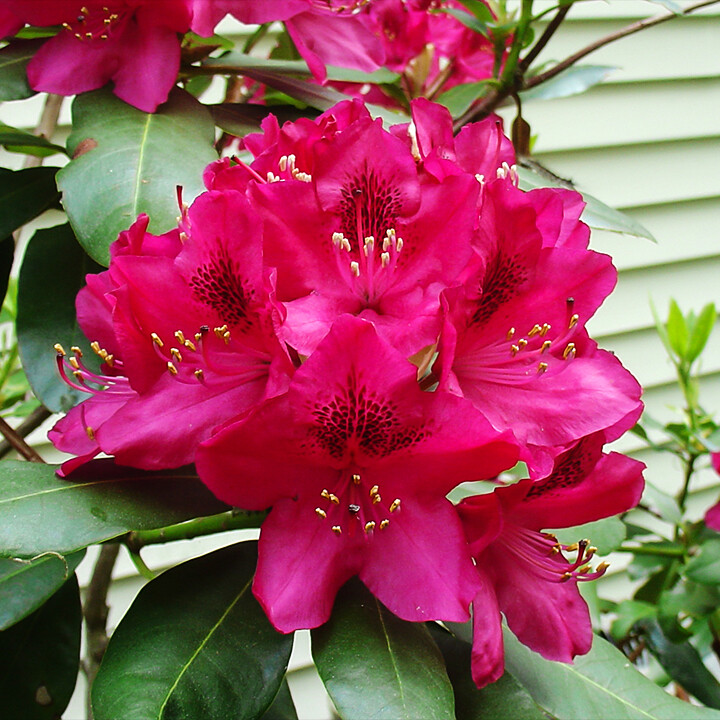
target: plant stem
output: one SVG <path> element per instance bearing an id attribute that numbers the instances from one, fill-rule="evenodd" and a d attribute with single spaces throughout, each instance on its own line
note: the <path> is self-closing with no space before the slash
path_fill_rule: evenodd
<path id="1" fill-rule="evenodd" d="M 107 628 L 107 621 L 109 609 L 107 602 L 107 596 L 112 577 L 112 573 L 119 551 L 119 543 L 109 543 L 101 546 L 99 555 L 96 561 L 92 576 L 86 592 L 83 610 L 86 626 L 87 655 L 84 665 L 87 680 L 86 709 L 88 720 L 92 720 L 91 693 L 91 688 L 108 643 Z"/>
<path id="2" fill-rule="evenodd" d="M 35 449 L 30 446 L 1 416 L 0 418 L 0 432 L 5 438 L 9 445 L 28 461 L 41 463 L 45 462 Z"/>
<path id="3" fill-rule="evenodd" d="M 687 456 L 686 463 L 683 484 L 681 491 L 678 495 L 677 502 L 681 511 L 684 512 L 690 484 L 694 470 L 694 466 L 698 456 L 692 453 Z"/>
<path id="4" fill-rule="evenodd" d="M 60 111 L 64 98 L 62 95 L 48 94 L 45 100 L 41 117 L 37 126 L 34 131 L 35 135 L 50 140 L 54 133 L 58 120 Z M 23 165 L 24 168 L 37 167 L 41 166 L 44 158 L 41 156 L 28 155 Z"/>
<path id="5" fill-rule="evenodd" d="M 216 515 L 195 519 L 155 530 L 141 531 L 132 531 L 121 539 L 131 552 L 137 554 L 144 546 L 189 539 L 231 530 L 254 528 L 259 528 L 267 513 L 266 511 L 245 511 L 236 509 Z"/>
<path id="6" fill-rule="evenodd" d="M 519 66 L 520 71 L 524 73 L 544 48 L 561 24 L 572 6 L 568 5 L 559 9 L 558 13 L 552 19 L 541 36 L 525 57 L 520 61 Z"/>
<path id="7" fill-rule="evenodd" d="M 45 406 L 40 406 L 33 411 L 14 431 L 17 436 L 21 438 L 25 438 L 45 421 L 52 414 Z M 0 443 L 0 459 L 8 453 L 14 448 L 6 439 Z"/>
<path id="8" fill-rule="evenodd" d="M 615 549 L 614 552 L 619 552 L 630 553 L 638 555 L 644 555 L 666 557 L 673 558 L 682 557 L 686 554 L 684 548 L 676 547 L 659 547 L 643 545 L 637 547 L 625 546 L 621 546 Z"/>

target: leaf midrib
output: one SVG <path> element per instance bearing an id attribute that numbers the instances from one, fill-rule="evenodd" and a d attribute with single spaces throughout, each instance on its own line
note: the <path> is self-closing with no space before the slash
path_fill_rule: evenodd
<path id="1" fill-rule="evenodd" d="M 156 116 L 153 114 L 148 114 L 145 123 L 139 146 L 138 162 L 135 181 L 134 194 L 132 201 L 133 216 L 137 217 L 138 213 L 140 189 L 145 156 L 146 145 L 152 120 Z"/>
<path id="2" fill-rule="evenodd" d="M 391 644 L 390 638 L 384 620 L 381 607 L 377 599 L 375 599 L 375 603 L 379 619 L 385 639 L 389 655 L 400 692 L 400 698 L 403 708 L 407 711 L 407 705 L 405 699 L 404 687 L 399 670 Z"/>

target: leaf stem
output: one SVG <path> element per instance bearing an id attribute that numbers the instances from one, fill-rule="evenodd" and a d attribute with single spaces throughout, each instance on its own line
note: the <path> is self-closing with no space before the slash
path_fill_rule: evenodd
<path id="1" fill-rule="evenodd" d="M 26 437 L 46 420 L 52 414 L 45 406 L 40 406 L 33 411 L 18 427 L 14 429 L 15 434 L 22 438 Z M 6 439 L 0 443 L 0 458 L 4 457 L 10 451 L 14 448 Z"/>
<path id="2" fill-rule="evenodd" d="M 673 558 L 684 557 L 686 553 L 684 548 L 678 547 L 660 547 L 644 545 L 632 547 L 624 545 L 615 549 L 614 552 L 618 552 L 631 553 L 637 555 L 642 555 L 666 557 Z"/>
<path id="3" fill-rule="evenodd" d="M 5 438 L 9 445 L 19 453 L 23 457 L 30 462 L 45 463 L 44 459 L 38 454 L 36 450 L 29 445 L 1 416 L 0 419 L 0 432 Z"/>
<path id="4" fill-rule="evenodd" d="M 227 512 L 216 515 L 199 518 L 163 528 L 145 531 L 132 531 L 123 537 L 122 541 L 128 548 L 131 553 L 137 554 L 144 546 L 189 539 L 237 529 L 259 528 L 262 522 L 267 515 L 267 511 L 244 511 L 237 508 Z"/>
<path id="5" fill-rule="evenodd" d="M 566 5 L 560 9 L 547 26 L 541 36 L 524 58 L 520 61 L 519 66 L 520 71 L 524 73 L 544 48 L 561 24 L 572 6 Z"/>

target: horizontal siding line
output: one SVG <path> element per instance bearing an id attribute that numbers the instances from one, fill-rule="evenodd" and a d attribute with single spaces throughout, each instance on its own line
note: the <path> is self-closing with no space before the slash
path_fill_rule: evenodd
<path id="1" fill-rule="evenodd" d="M 619 276 L 638 271 L 649 270 L 658 270 L 665 269 L 670 266 L 680 265 L 684 265 L 695 262 L 700 262 L 710 260 L 716 260 L 720 254 L 720 247 L 714 251 L 710 251 L 699 255 L 694 255 L 690 257 L 655 261 L 649 260 L 641 265 L 627 265 L 622 267 L 619 271 Z M 593 251 L 592 243 L 591 239 L 590 248 Z M 603 253 L 608 254 L 612 257 L 612 253 Z"/>
<path id="2" fill-rule="evenodd" d="M 702 195 L 686 198 L 682 198 L 672 201 L 663 200 L 656 203 L 644 203 L 622 206 L 622 210 L 626 212 L 629 211 L 640 210 L 641 211 L 645 209 L 652 210 L 668 207 L 676 208 L 679 206 L 686 206 L 693 203 L 701 202 L 720 201 L 720 195 L 715 193 L 708 195 Z M 674 143 L 679 141 L 672 141 Z"/>

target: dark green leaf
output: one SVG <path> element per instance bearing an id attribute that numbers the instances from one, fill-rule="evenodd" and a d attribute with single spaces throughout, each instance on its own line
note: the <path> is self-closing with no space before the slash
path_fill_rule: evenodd
<path id="1" fill-rule="evenodd" d="M 66 553 L 116 537 L 129 531 L 159 528 L 196 517 L 215 514 L 227 509 L 198 481 L 193 468 L 185 468 L 152 472 L 117 466 L 109 458 L 88 463 L 72 474 L 72 479 L 61 479 L 55 473 L 57 466 L 15 461 L 3 461 L 0 465 L 0 539 L 0 556 L 32 557 L 45 552 Z"/>
<path id="2" fill-rule="evenodd" d="M 55 183 L 55 176 L 56 168 L 48 167 L 38 167 L 15 171 L 0 168 L 0 238 L 6 237 L 20 227 L 40 214 L 58 200 L 59 196 Z"/>
<path id="3" fill-rule="evenodd" d="M 73 103 L 73 131 L 67 143 L 74 159 L 58 173 L 58 184 L 63 193 L 63 203 L 78 238 L 92 258 L 105 265 L 109 262 L 109 246 L 121 231 L 127 229 L 141 212 L 150 215 L 149 231 L 158 234 L 175 227 L 178 214 L 176 186 L 182 186 L 184 202 L 189 202 L 203 191 L 202 172 L 206 165 L 217 158 L 214 148 L 214 125 L 207 109 L 189 94 L 179 89 L 173 90 L 168 101 L 154 114 L 145 113 L 121 101 L 108 90 L 104 89 L 79 95 Z"/>
<path id="4" fill-rule="evenodd" d="M 705 347 L 714 326 L 717 316 L 716 310 L 714 304 L 710 303 L 705 306 L 700 313 L 693 324 L 690 334 L 689 344 L 687 349 L 686 358 L 689 363 L 694 362 L 699 356 Z"/>
<path id="5" fill-rule="evenodd" d="M 646 621 L 641 623 L 648 646 L 670 677 L 701 702 L 716 709 L 720 708 L 720 684 L 704 664 L 696 649 L 689 642 L 673 643 L 665 636 L 657 622 Z"/>
<path id="6" fill-rule="evenodd" d="M 298 720 L 297 714 L 286 678 L 284 679 L 276 696 L 273 702 L 260 720 Z"/>
<path id="7" fill-rule="evenodd" d="M 641 224 L 629 216 L 606 205 L 596 198 L 580 190 L 586 205 L 581 219 L 593 228 L 647 238 L 653 242 L 657 242 L 651 233 Z M 577 190 L 572 184 L 559 178 L 535 163 L 531 167 L 528 160 L 524 158 L 522 166 L 518 167 L 521 188 L 527 190 L 539 187 L 564 187 Z"/>
<path id="8" fill-rule="evenodd" d="M 65 153 L 65 149 L 58 145 L 53 144 L 43 137 L 34 135 L 28 132 L 0 123 L 0 144 L 12 151 L 30 154 L 36 154 L 40 156 L 46 156 L 58 153 Z"/>
<path id="9" fill-rule="evenodd" d="M 56 720 L 61 717 L 72 695 L 78 674 L 82 612 L 77 581 L 73 575 L 42 607 L 14 626 L 0 633 L 0 694 L 3 718 L 10 720 Z"/>
<path id="10" fill-rule="evenodd" d="M 169 720 L 173 719 L 236 720 L 259 718 L 270 705 L 284 677 L 292 645 L 292 635 L 283 635 L 273 629 L 251 591 L 257 555 L 257 543 L 245 542 L 230 546 L 175 567 L 144 586 L 112 637 L 93 688 L 93 707 L 95 720 Z"/>
<path id="11" fill-rule="evenodd" d="M 42 43 L 42 41 L 15 41 L 0 50 L 0 102 L 24 99 L 30 97 L 36 93 L 28 84 L 26 72 L 27 64 Z"/>
<path id="12" fill-rule="evenodd" d="M 207 106 L 211 113 L 216 124 L 223 130 L 231 134 L 242 136 L 248 133 L 258 131 L 264 118 L 271 114 L 275 115 L 281 125 L 287 121 L 294 121 L 302 117 L 306 117 L 314 111 L 301 111 L 290 106 L 276 106 L 270 107 L 245 103 L 223 103 Z"/>
<path id="13" fill-rule="evenodd" d="M 687 325 L 684 317 L 676 301 L 671 298 L 669 309 L 668 318 L 666 326 L 670 347 L 679 358 L 684 359 L 687 351 L 689 338 Z"/>
<path id="14" fill-rule="evenodd" d="M 343 720 L 366 720 L 384 718 L 390 720 L 445 720 L 454 717 L 453 693 L 440 653 L 424 624 L 402 621 L 389 611 L 356 578 L 347 583 L 338 594 L 331 618 L 326 624 L 312 632 L 312 652 L 319 673 Z"/>
<path id="15" fill-rule="evenodd" d="M 597 547 L 601 554 L 608 554 L 620 546 L 626 538 L 626 527 L 619 517 L 609 517 L 597 521 L 574 527 L 552 530 L 561 543 L 570 545 L 585 537 L 590 540 L 592 545 Z"/>
<path id="16" fill-rule="evenodd" d="M 436 102 L 447 107 L 453 117 L 457 117 L 461 115 L 478 99 L 482 97 L 487 93 L 491 86 L 492 81 L 485 80 L 477 82 L 465 83 L 453 87 L 436 98 Z"/>
<path id="17" fill-rule="evenodd" d="M 605 81 L 612 72 L 618 68 L 611 66 L 575 65 L 547 81 L 521 93 L 522 101 L 535 100 L 542 100 L 566 97 L 582 93 L 592 87 Z"/>
<path id="18" fill-rule="evenodd" d="M 700 547 L 699 553 L 689 561 L 685 567 L 685 573 L 687 577 L 696 582 L 711 585 L 720 584 L 720 539 L 710 539 L 703 543 Z"/>
<path id="19" fill-rule="evenodd" d="M 65 412 L 89 395 L 73 389 L 60 378 L 53 345 L 59 343 L 68 348 L 75 346 L 88 348 L 88 342 L 77 324 L 75 301 L 77 293 L 84 284 L 86 274 L 99 272 L 102 268 L 90 259 L 78 244 L 69 224 L 36 231 L 28 246 L 19 275 L 17 331 L 20 353 L 27 376 L 35 394 L 49 410 Z M 88 359 L 93 360 L 93 354 L 88 352 Z"/>
<path id="20" fill-rule="evenodd" d="M 531 695 L 537 704 L 560 720 L 575 720 L 579 718 L 611 718 L 617 720 L 720 720 L 720 713 L 710 709 L 694 706 L 674 698 L 635 669 L 625 656 L 601 638 L 595 637 L 591 651 L 586 655 L 577 657 L 572 665 L 549 661 L 522 645 L 510 632 L 504 629 L 506 656 L 506 666 Z"/>
<path id="21" fill-rule="evenodd" d="M 0 241 L 0 306 L 2 305 L 7 292 L 10 274 L 12 268 L 14 257 L 14 251 L 15 247 L 14 238 L 10 235 Z"/>
<path id="22" fill-rule="evenodd" d="M 547 720 L 547 717 L 508 671 L 496 682 L 481 689 L 477 688 L 471 676 L 471 645 L 441 629 L 436 625 L 430 627 L 431 634 L 443 654 L 448 674 L 453 687 L 455 702 L 456 718 L 464 720 Z"/>
<path id="23" fill-rule="evenodd" d="M 21 620 L 39 607 L 57 591 L 73 573 L 84 556 L 84 551 L 63 557 L 57 554 L 45 554 L 31 560 L 19 560 L 7 558 L 0 558 L 0 630 L 4 630 Z"/>
<path id="24" fill-rule="evenodd" d="M 658 611 L 657 606 L 653 604 L 641 601 L 633 600 L 624 600 L 615 607 L 616 619 L 612 621 L 611 634 L 616 641 L 620 641 L 627 636 L 635 624 L 640 620 L 651 617 L 655 617 Z"/>

